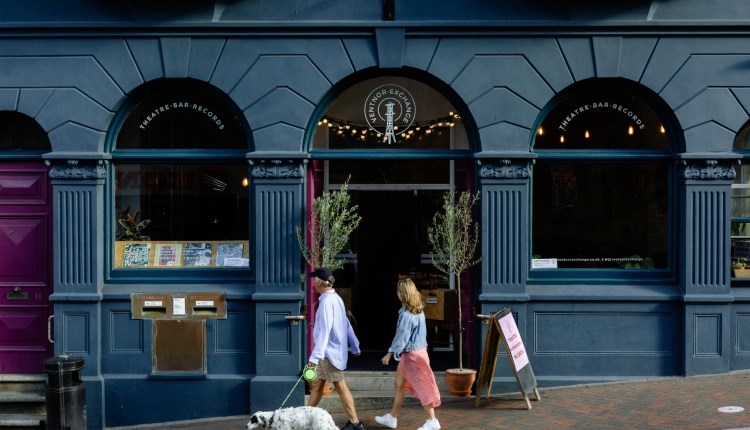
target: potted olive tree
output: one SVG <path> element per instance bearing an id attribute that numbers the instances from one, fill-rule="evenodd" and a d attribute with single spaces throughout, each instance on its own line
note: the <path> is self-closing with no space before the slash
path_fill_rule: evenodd
<path id="1" fill-rule="evenodd" d="M 308 221 L 308 230 L 310 238 L 310 243 L 308 247 L 304 230 L 300 225 L 296 228 L 297 237 L 303 256 L 309 265 L 315 267 L 326 267 L 333 271 L 342 267 L 344 262 L 336 257 L 345 247 L 349 241 L 350 234 L 360 225 L 361 218 L 356 212 L 358 205 L 351 205 L 351 197 L 348 191 L 348 181 L 337 191 L 325 192 L 313 201 L 311 217 Z"/>
<path id="2" fill-rule="evenodd" d="M 455 395 L 469 396 L 476 376 L 476 369 L 463 368 L 463 338 L 464 328 L 462 306 L 461 275 L 466 270 L 480 261 L 482 257 L 476 257 L 476 248 L 479 241 L 479 227 L 474 221 L 472 212 L 475 204 L 479 199 L 479 194 L 464 192 L 445 192 L 442 209 L 434 215 L 433 224 L 428 229 L 428 238 L 432 248 L 432 263 L 435 268 L 449 276 L 455 276 L 458 308 L 457 313 L 458 350 L 459 362 L 459 368 L 447 369 L 446 376 L 450 392 Z"/>
<path id="3" fill-rule="evenodd" d="M 347 246 L 351 233 L 360 225 L 361 217 L 356 212 L 358 205 L 351 205 L 351 197 L 348 191 L 348 180 L 341 187 L 338 191 L 325 192 L 314 200 L 312 206 L 312 212 L 308 221 L 309 247 L 305 238 L 305 232 L 301 225 L 296 227 L 297 239 L 303 256 L 307 263 L 314 268 L 323 267 L 329 268 L 332 272 L 343 267 L 344 261 L 336 256 Z M 327 381 L 323 394 L 328 396 L 333 390 L 333 384 Z"/>

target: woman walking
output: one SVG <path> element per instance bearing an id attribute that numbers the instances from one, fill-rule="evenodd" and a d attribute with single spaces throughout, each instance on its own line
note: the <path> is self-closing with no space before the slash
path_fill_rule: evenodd
<path id="1" fill-rule="evenodd" d="M 398 280 L 397 289 L 397 295 L 402 305 L 399 311 L 395 335 L 387 354 L 382 357 L 381 362 L 387 366 L 392 358 L 399 362 L 394 383 L 395 387 L 394 401 L 390 413 L 383 416 L 376 416 L 375 421 L 389 428 L 397 428 L 397 419 L 399 411 L 405 400 L 406 389 L 419 400 L 427 416 L 426 423 L 418 430 L 437 430 L 441 428 L 433 410 L 441 405 L 440 394 L 431 368 L 427 351 L 426 328 L 426 323 L 423 311 L 424 306 L 421 295 L 411 279 Z"/>

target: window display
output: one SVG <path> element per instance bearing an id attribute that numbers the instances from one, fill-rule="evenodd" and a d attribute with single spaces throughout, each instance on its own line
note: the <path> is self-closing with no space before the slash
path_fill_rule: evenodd
<path id="1" fill-rule="evenodd" d="M 163 79 L 146 85 L 132 96 L 131 103 L 122 109 L 127 112 L 117 132 L 113 157 L 115 232 L 113 267 L 117 269 L 153 268 L 157 269 L 200 268 L 221 268 L 232 269 L 249 267 L 249 167 L 245 157 L 249 144 L 243 116 L 226 95 L 207 84 L 189 79 Z"/>

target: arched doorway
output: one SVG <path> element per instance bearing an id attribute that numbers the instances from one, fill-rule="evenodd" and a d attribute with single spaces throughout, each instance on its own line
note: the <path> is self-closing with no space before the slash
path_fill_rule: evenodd
<path id="1" fill-rule="evenodd" d="M 362 357 L 348 361 L 350 370 L 384 370 L 379 360 L 390 344 L 394 332 L 399 302 L 395 294 L 396 280 L 410 276 L 426 296 L 435 297 L 430 304 L 435 313 L 428 313 L 428 341 L 434 371 L 456 366 L 457 352 L 453 341 L 456 308 L 451 299 L 454 287 L 448 277 L 432 267 L 427 230 L 434 215 L 441 207 L 443 194 L 447 191 L 472 188 L 472 172 L 469 160 L 469 140 L 464 122 L 458 108 L 435 88 L 417 80 L 401 76 L 381 76 L 360 81 L 348 87 L 337 96 L 319 119 L 312 141 L 312 161 L 308 178 L 310 200 L 325 190 L 336 190 L 346 182 L 362 222 L 351 238 L 349 249 L 338 257 L 347 260 L 344 268 L 336 272 L 336 286 L 353 318 L 363 352 Z M 474 294 L 470 288 L 465 294 Z"/>

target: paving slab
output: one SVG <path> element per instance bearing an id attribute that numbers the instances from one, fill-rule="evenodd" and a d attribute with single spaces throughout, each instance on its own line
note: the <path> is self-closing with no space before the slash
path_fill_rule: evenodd
<path id="1" fill-rule="evenodd" d="M 474 397 L 448 399 L 436 412 L 443 429 L 480 430 L 528 429 L 539 430 L 589 429 L 604 430 L 636 429 L 641 430 L 750 430 L 750 370 L 714 375 L 659 378 L 637 381 L 595 384 L 539 389 L 541 400 L 532 400 L 530 410 L 519 393 L 494 394 L 489 398 L 483 397 L 476 408 Z M 228 430 L 245 428 L 249 416 L 230 417 L 146 426 L 126 427 L 132 429 Z M 424 423 L 424 414 L 421 407 L 413 403 L 403 408 L 399 416 L 399 429 L 416 429 Z M 367 429 L 383 428 L 374 421 L 374 417 L 389 412 L 387 407 L 359 411 L 359 416 Z M 337 424 L 343 426 L 346 421 L 345 414 L 338 412 L 332 414 Z"/>

